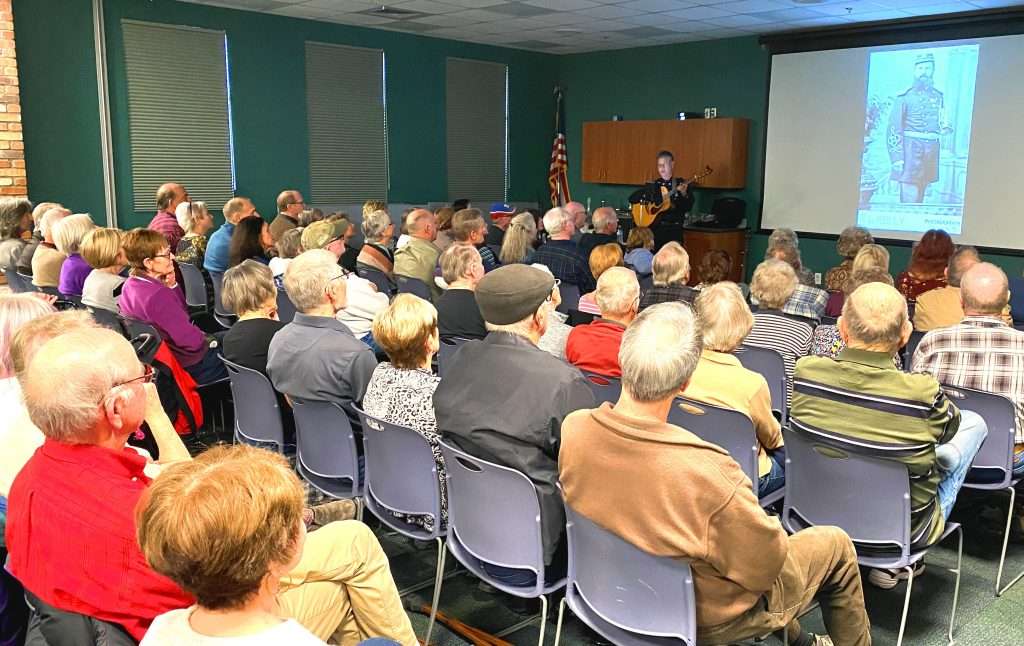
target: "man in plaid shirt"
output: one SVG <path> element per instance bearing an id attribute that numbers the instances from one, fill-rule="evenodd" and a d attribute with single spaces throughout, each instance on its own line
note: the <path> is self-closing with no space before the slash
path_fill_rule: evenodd
<path id="1" fill-rule="evenodd" d="M 550 237 L 549 242 L 538 248 L 533 257 L 532 263 L 546 265 L 553 275 L 564 283 L 576 285 L 581 295 L 593 292 L 596 288 L 596 282 L 590 271 L 587 259 L 582 256 L 575 242 L 571 239 L 575 231 L 574 218 L 563 207 L 556 207 L 549 210 L 544 216 L 543 221 L 544 227 Z"/>
<path id="2" fill-rule="evenodd" d="M 1004 271 L 989 263 L 980 263 L 971 268 L 961 279 L 961 300 L 965 315 L 959 324 L 931 331 L 923 337 L 912 359 L 913 371 L 930 373 L 942 384 L 963 387 L 1007 396 L 1015 403 L 1017 427 L 1015 438 L 1014 474 L 1024 474 L 1024 333 L 1009 326 L 1002 320 L 1002 313 L 1009 300 L 1008 281 Z"/>

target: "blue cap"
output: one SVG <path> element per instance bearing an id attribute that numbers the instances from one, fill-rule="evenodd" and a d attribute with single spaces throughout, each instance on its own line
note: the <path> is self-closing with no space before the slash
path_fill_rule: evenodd
<path id="1" fill-rule="evenodd" d="M 515 215 L 515 208 L 509 204 L 501 202 L 496 202 L 491 205 L 489 213 L 493 216 L 504 217 L 510 217 Z"/>

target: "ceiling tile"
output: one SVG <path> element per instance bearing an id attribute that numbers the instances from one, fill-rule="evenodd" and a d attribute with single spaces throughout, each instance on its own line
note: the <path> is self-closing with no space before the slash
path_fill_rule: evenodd
<path id="1" fill-rule="evenodd" d="M 822 27 L 838 25 L 849 24 L 849 20 L 836 16 L 820 16 L 816 18 L 805 19 L 790 21 L 786 24 L 792 25 L 795 28 Z"/>
<path id="2" fill-rule="evenodd" d="M 620 21 L 609 21 L 597 21 L 589 22 L 578 25 L 578 27 L 584 31 L 584 33 L 598 32 L 613 32 L 623 28 L 623 23 Z"/>
<path id="3" fill-rule="evenodd" d="M 339 22 L 346 24 L 368 26 L 375 26 L 391 24 L 395 24 L 399 22 L 395 20 L 378 16 L 373 16 L 355 13 L 339 13 L 324 19 L 333 22 Z"/>
<path id="4" fill-rule="evenodd" d="M 407 0 L 409 1 L 399 2 L 387 6 L 428 14 L 443 14 L 464 11 L 464 8 L 451 4 L 440 2 L 433 0 Z"/>
<path id="5" fill-rule="evenodd" d="M 677 33 L 690 33 L 718 29 L 718 26 L 709 24 L 705 22 L 695 21 L 679 21 L 664 26 L 665 28 Z"/>
<path id="6" fill-rule="evenodd" d="M 889 20 L 905 18 L 910 15 L 908 12 L 894 9 L 884 9 L 876 11 L 869 11 L 864 13 L 856 14 L 855 21 L 865 22 Z"/>
<path id="7" fill-rule="evenodd" d="M 878 4 L 888 8 L 899 9 L 904 9 L 917 6 L 924 6 L 936 4 L 935 0 L 872 0 Z"/>
<path id="8" fill-rule="evenodd" d="M 887 9 L 886 7 L 867 0 L 847 0 L 849 1 L 837 4 L 808 7 L 810 10 L 823 15 L 838 16 L 855 16 L 861 13 L 866 13 L 880 11 Z"/>
<path id="9" fill-rule="evenodd" d="M 591 0 L 525 0 L 523 4 L 559 11 L 572 11 L 601 6 L 600 4 Z"/>
<path id="10" fill-rule="evenodd" d="M 733 13 L 716 7 L 702 6 L 699 6 L 685 9 L 667 12 L 666 13 L 676 18 L 698 20 L 704 20 L 710 18 L 718 18 L 733 15 Z"/>
<path id="11" fill-rule="evenodd" d="M 678 10 L 696 6 L 697 2 L 691 2 L 684 0 L 630 0 L 626 2 L 619 3 L 619 5 L 625 8 L 636 9 L 651 12 L 664 12 Z"/>
<path id="12" fill-rule="evenodd" d="M 293 2 L 289 2 L 276 0 L 211 0 L 202 3 L 208 5 L 252 11 L 267 12 L 294 4 Z"/>
<path id="13" fill-rule="evenodd" d="M 971 5 L 966 5 L 966 3 L 944 3 L 942 4 L 935 4 L 924 6 L 919 6 L 905 9 L 909 14 L 918 16 L 927 15 L 934 15 L 950 13 L 956 13 L 976 9 Z"/>
<path id="14" fill-rule="evenodd" d="M 747 14 L 767 11 L 782 10 L 788 9 L 793 5 L 777 0 L 741 0 L 717 5 L 719 9 L 739 14 Z"/>
<path id="15" fill-rule="evenodd" d="M 552 13 L 553 10 L 516 2 L 510 2 L 504 4 L 488 7 L 487 10 L 493 12 L 509 16 L 526 17 Z"/>
<path id="16" fill-rule="evenodd" d="M 770 20 L 750 15 L 737 15 L 721 18 L 709 19 L 704 22 L 720 27 L 733 28 L 745 28 L 758 26 L 772 22 Z"/>
<path id="17" fill-rule="evenodd" d="M 620 35 L 631 36 L 644 39 L 653 38 L 660 36 L 670 36 L 675 34 L 675 32 L 659 27 L 642 26 L 619 30 L 616 33 Z"/>
<path id="18" fill-rule="evenodd" d="M 587 9 L 583 9 L 573 13 L 590 18 L 608 19 L 621 18 L 627 16 L 639 15 L 643 11 L 635 9 L 628 9 L 624 7 L 616 5 L 602 5 Z"/>
<path id="19" fill-rule="evenodd" d="M 414 18 L 410 21 L 420 23 L 435 25 L 443 27 L 456 27 L 467 26 L 479 22 L 472 19 L 466 18 L 458 14 L 451 14 L 449 15 L 437 15 Z"/>
<path id="20" fill-rule="evenodd" d="M 1021 0 L 971 0 L 971 4 L 979 8 L 998 8 L 1019 5 Z"/>
<path id="21" fill-rule="evenodd" d="M 463 7 L 472 8 L 482 8 L 506 3 L 506 0 L 444 0 L 448 3 Z"/>
<path id="22" fill-rule="evenodd" d="M 308 0 L 304 4 L 299 6 L 325 10 L 334 13 L 343 13 L 361 11 L 375 6 L 379 7 L 381 3 L 373 2 L 369 0 Z"/>
<path id="23" fill-rule="evenodd" d="M 441 28 L 439 25 L 435 25 L 420 23 L 409 21 L 399 21 L 387 26 L 388 29 L 392 29 L 419 33 L 424 32 L 434 31 Z"/>
<path id="24" fill-rule="evenodd" d="M 270 11 L 273 15 L 277 15 L 301 18 L 316 19 L 321 19 L 330 14 L 326 10 L 309 8 L 301 5 L 291 5 Z"/>
<path id="25" fill-rule="evenodd" d="M 808 9 L 800 8 L 795 8 L 778 11 L 757 12 L 750 14 L 757 17 L 766 19 L 772 22 L 787 22 L 804 19 L 809 19 L 820 18 L 822 15 Z"/>
<path id="26" fill-rule="evenodd" d="M 677 23 L 679 19 L 666 13 L 648 13 L 634 16 L 623 17 L 621 22 L 627 22 L 633 24 L 648 26 L 659 26 L 664 24 Z"/>

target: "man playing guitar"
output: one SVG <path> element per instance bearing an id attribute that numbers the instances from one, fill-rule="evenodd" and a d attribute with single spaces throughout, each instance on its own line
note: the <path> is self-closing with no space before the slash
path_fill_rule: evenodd
<path id="1" fill-rule="evenodd" d="M 658 178 L 633 192 L 628 199 L 631 204 L 644 203 L 654 205 L 663 204 L 665 198 L 671 202 L 658 210 L 654 220 L 647 225 L 653 230 L 657 249 L 670 240 L 682 242 L 684 216 L 693 207 L 694 201 L 693 197 L 689 192 L 689 182 L 674 176 L 674 156 L 672 152 L 665 150 L 658 152 L 657 159 Z"/>

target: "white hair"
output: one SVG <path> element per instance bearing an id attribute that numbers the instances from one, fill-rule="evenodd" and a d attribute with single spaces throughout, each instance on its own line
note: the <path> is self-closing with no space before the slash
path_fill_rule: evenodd
<path id="1" fill-rule="evenodd" d="M 53 228 L 57 223 L 70 214 L 69 210 L 63 207 L 53 207 L 44 212 L 40 219 L 39 226 L 39 230 L 45 239 L 53 240 Z"/>
<path id="2" fill-rule="evenodd" d="M 611 267 L 601 274 L 597 281 L 595 300 L 602 314 L 606 313 L 621 314 L 629 312 L 640 296 L 640 287 L 635 274 L 632 270 L 624 267 Z"/>
<path id="3" fill-rule="evenodd" d="M 554 207 L 546 212 L 543 218 L 543 223 L 545 231 L 551 236 L 557 235 L 563 231 L 568 223 L 573 220 L 572 216 L 562 207 Z"/>
<path id="4" fill-rule="evenodd" d="M 186 232 L 192 231 L 201 214 L 209 212 L 204 201 L 194 201 L 192 202 L 182 202 L 176 207 L 175 216 L 178 225 Z"/>
<path id="5" fill-rule="evenodd" d="M 384 234 L 390 224 L 392 223 L 389 214 L 383 210 L 376 210 L 364 215 L 361 227 L 364 236 L 367 241 L 378 241 Z"/>
<path id="6" fill-rule="evenodd" d="M 89 214 L 74 214 L 60 220 L 53 229 L 53 235 L 54 243 L 60 252 L 69 255 L 79 252 L 81 243 L 87 233 L 96 227 Z"/>
<path id="7" fill-rule="evenodd" d="M 693 374 L 700 357 L 702 344 L 695 317 L 689 306 L 679 302 L 658 304 L 645 309 L 627 329 L 623 336 L 618 357 L 622 372 L 622 385 L 632 398 L 641 402 L 656 402 L 675 397 Z"/>
<path id="8" fill-rule="evenodd" d="M 593 212 L 592 219 L 594 230 L 598 232 L 602 232 L 608 227 L 612 225 L 618 226 L 618 216 L 612 207 L 600 207 Z"/>
<path id="9" fill-rule="evenodd" d="M 324 249 L 315 249 L 304 252 L 292 260 L 285 271 L 284 282 L 286 292 L 298 311 L 305 313 L 323 304 L 326 296 L 326 291 L 330 282 L 340 277 L 343 273 L 334 254 Z"/>

